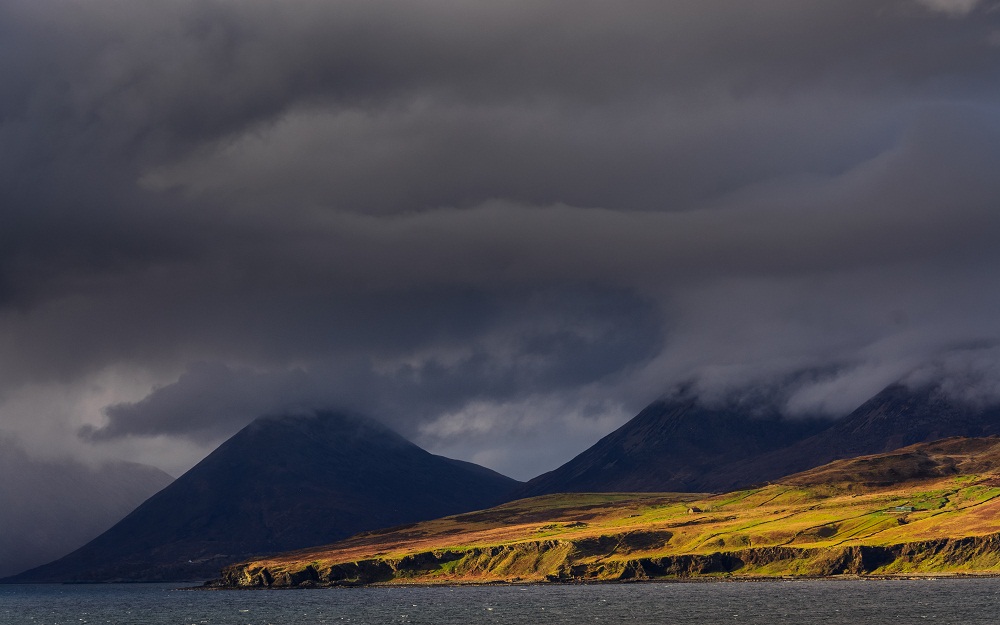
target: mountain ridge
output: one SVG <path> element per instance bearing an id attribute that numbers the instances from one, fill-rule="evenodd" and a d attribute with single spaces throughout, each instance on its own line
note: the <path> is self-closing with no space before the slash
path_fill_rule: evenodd
<path id="1" fill-rule="evenodd" d="M 1000 434 L 1000 406 L 975 406 L 951 399 L 934 384 L 913 388 L 897 383 L 888 386 L 841 419 L 784 419 L 776 408 L 732 404 L 714 408 L 700 406 L 695 399 L 654 402 L 637 416 L 560 467 L 529 481 L 515 493 L 521 497 L 567 492 L 661 491 L 712 492 L 731 490 L 780 478 L 836 459 L 886 451 L 910 444 L 954 436 L 974 437 Z"/>
<path id="2" fill-rule="evenodd" d="M 925 385 L 913 388 L 897 382 L 888 386 L 843 418 L 835 421 L 825 430 L 780 450 L 746 461 L 734 463 L 725 469 L 733 475 L 753 475 L 753 482 L 736 480 L 722 484 L 723 488 L 733 488 L 750 483 L 770 480 L 839 459 L 884 452 L 922 442 L 929 442 L 955 436 L 974 437 L 1000 435 L 1000 406 L 977 406 L 950 398 L 935 385 Z"/>
<path id="3" fill-rule="evenodd" d="M 758 456 L 769 451 L 782 448 L 829 427 L 829 419 L 785 419 L 776 410 L 744 405 L 728 405 L 718 408 L 704 408 L 693 398 L 654 402 L 635 417 L 559 468 L 530 480 L 515 493 L 519 498 L 558 492 L 650 492 L 714 490 L 713 472 L 724 458 L 729 461 Z"/>

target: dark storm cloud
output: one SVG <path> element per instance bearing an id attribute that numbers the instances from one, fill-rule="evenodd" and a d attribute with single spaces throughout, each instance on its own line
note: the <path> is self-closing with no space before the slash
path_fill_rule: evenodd
<path id="1" fill-rule="evenodd" d="M 994 286 L 1000 213 L 1000 14 L 991 3 L 968 0 L 711 0 L 604 2 L 306 1 L 12 2 L 0 6 L 0 394 L 7 427 L 28 433 L 40 422 L 23 407 L 57 389 L 74 389 L 61 417 L 70 433 L 84 423 L 87 441 L 221 437 L 260 413 L 336 405 L 374 413 L 439 448 L 457 448 L 463 439 L 499 467 L 516 441 L 616 421 L 675 384 L 692 382 L 706 396 L 760 383 L 782 388 L 790 412 L 841 412 L 881 384 L 929 367 L 960 378 L 955 357 L 989 373 L 992 361 L 961 347 L 1000 339 L 1000 303 Z M 102 382 L 125 372 L 141 372 L 143 382 Z"/>
<path id="2" fill-rule="evenodd" d="M 496 302 L 498 326 L 460 337 L 450 336 L 424 324 L 411 333 L 434 337 L 423 341 L 438 349 L 451 345 L 449 353 L 421 361 L 378 365 L 371 356 L 380 352 L 373 337 L 363 343 L 370 356 L 330 361 L 322 359 L 329 347 L 315 356 L 308 369 L 258 371 L 232 368 L 220 363 L 194 363 L 176 382 L 158 389 L 139 402 L 112 405 L 105 409 L 110 422 L 102 428 L 84 427 L 83 434 L 95 442 L 125 436 L 169 434 L 200 439 L 227 436 L 247 423 L 248 415 L 304 411 L 330 406 L 373 413 L 408 434 L 417 434 L 416 425 L 475 400 L 505 401 L 536 393 L 565 392 L 629 370 L 654 356 L 661 346 L 659 321 L 655 307 L 622 293 L 576 291 L 528 298 L 515 304 Z M 380 318 L 357 331 L 373 334 L 392 321 Z M 391 341 L 393 349 L 403 350 L 413 337 L 400 334 Z M 404 315 L 422 315 L 410 301 Z M 509 318 L 501 314 L 504 307 L 513 308 Z"/>

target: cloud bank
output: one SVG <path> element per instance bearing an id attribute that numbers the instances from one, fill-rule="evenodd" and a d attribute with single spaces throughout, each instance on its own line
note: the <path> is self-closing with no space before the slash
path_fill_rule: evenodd
<path id="1" fill-rule="evenodd" d="M 678 384 L 693 385 L 706 399 L 756 387 L 777 389 L 788 414 L 843 414 L 889 382 L 933 368 L 949 379 L 997 379 L 993 347 L 1000 338 L 999 252 L 1000 160 L 1000 14 L 979 2 L 932 0 L 760 1 L 596 2 L 314 1 L 12 2 L 0 6 L 0 172 L 0 426 L 37 451 L 146 458 L 175 473 L 259 413 L 339 407 L 368 412 L 434 450 L 481 461 L 521 478 L 553 467 Z"/>

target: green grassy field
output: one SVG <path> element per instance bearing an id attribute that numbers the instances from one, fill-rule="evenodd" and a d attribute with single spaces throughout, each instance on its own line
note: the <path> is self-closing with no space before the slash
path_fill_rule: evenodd
<path id="1" fill-rule="evenodd" d="M 330 545 L 233 566 L 224 571 L 225 586 L 283 586 L 367 583 L 465 583 L 641 579 L 700 576 L 715 577 L 1000 573 L 1000 439 L 952 439 L 908 448 L 892 453 L 840 461 L 753 489 L 723 494 L 560 494 L 517 501 L 491 509 L 358 536 Z"/>

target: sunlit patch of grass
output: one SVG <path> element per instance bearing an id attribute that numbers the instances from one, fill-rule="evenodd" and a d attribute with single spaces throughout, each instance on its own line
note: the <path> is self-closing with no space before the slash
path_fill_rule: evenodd
<path id="1" fill-rule="evenodd" d="M 296 572 L 310 566 L 319 571 L 340 563 L 379 560 L 393 563 L 415 554 L 452 552 L 460 554 L 421 571 L 405 573 L 414 581 L 460 581 L 537 580 L 568 575 L 574 567 L 584 566 L 593 579 L 616 579 L 631 561 L 643 557 L 706 556 L 717 553 L 736 554 L 769 547 L 805 550 L 814 555 L 745 565 L 735 575 L 821 575 L 844 549 L 862 545 L 883 546 L 916 543 L 927 540 L 1000 533 L 1000 479 L 980 466 L 975 474 L 920 478 L 899 484 L 850 483 L 851 461 L 840 461 L 816 475 L 832 475 L 837 481 L 814 484 L 815 476 L 719 495 L 663 493 L 587 493 L 550 495 L 513 502 L 487 510 L 448 517 L 399 529 L 363 534 L 323 548 L 260 560 L 254 566 L 266 566 L 274 572 Z M 886 565 L 879 572 L 904 574 L 933 571 L 1000 571 L 1000 554 L 989 550 L 965 555 L 930 553 Z M 891 469 L 891 462 L 866 462 L 865 471 Z"/>

